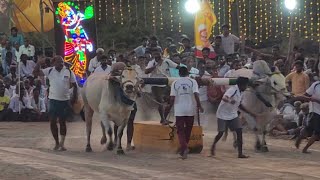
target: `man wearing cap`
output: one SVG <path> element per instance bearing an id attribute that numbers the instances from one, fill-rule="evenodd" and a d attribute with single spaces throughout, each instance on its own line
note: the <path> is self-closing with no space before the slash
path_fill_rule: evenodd
<path id="1" fill-rule="evenodd" d="M 180 53 L 182 60 L 184 57 L 193 56 L 194 54 L 194 49 L 191 45 L 191 43 L 190 39 L 186 36 L 184 36 L 181 41 L 182 45 L 183 43 L 183 48 L 184 48 L 182 52 Z"/>
<path id="2" fill-rule="evenodd" d="M 104 49 L 100 48 L 99 47 L 96 51 L 96 56 L 92 59 L 90 61 L 88 69 L 90 73 L 93 73 L 95 69 L 99 66 L 100 66 L 100 58 L 103 54 L 104 53 Z"/>

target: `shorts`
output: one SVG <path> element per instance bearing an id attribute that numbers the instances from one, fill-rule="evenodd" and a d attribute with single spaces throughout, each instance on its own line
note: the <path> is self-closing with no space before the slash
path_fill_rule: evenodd
<path id="1" fill-rule="evenodd" d="M 240 129 L 242 128 L 241 123 L 239 118 L 238 117 L 236 118 L 231 120 L 227 120 L 219 119 L 218 117 L 218 132 L 224 132 L 228 127 L 231 131 L 235 131 L 236 129 Z"/>
<path id="2" fill-rule="evenodd" d="M 316 113 L 313 113 L 313 112 L 308 115 L 309 120 L 307 128 L 306 126 L 306 131 L 309 132 L 313 132 L 314 135 L 320 135 L 320 115 Z"/>
<path id="3" fill-rule="evenodd" d="M 50 99 L 49 102 L 49 117 L 53 119 L 60 118 L 58 119 L 63 119 L 65 120 L 73 111 L 70 105 L 70 101 L 69 100 L 65 101 L 62 101 Z"/>
<path id="4" fill-rule="evenodd" d="M 155 97 L 156 101 L 160 102 L 158 103 L 163 103 L 169 100 L 170 92 L 170 87 L 168 86 L 164 87 L 152 86 L 151 88 L 153 96 Z"/>

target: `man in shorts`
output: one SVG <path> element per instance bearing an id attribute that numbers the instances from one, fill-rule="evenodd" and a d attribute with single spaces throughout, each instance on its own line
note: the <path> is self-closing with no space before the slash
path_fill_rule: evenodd
<path id="1" fill-rule="evenodd" d="M 238 158 L 248 158 L 248 156 L 245 156 L 242 152 L 242 128 L 240 120 L 238 116 L 238 109 L 239 109 L 253 116 L 253 117 L 257 117 L 257 115 L 244 108 L 241 104 L 242 97 L 242 93 L 247 87 L 249 82 L 249 78 L 240 77 L 237 79 L 237 83 L 236 85 L 229 88 L 225 93 L 219 105 L 216 115 L 218 123 L 218 133 L 214 140 L 213 144 L 211 148 L 211 155 L 214 156 L 215 154 L 215 150 L 216 144 L 221 138 L 226 128 L 230 128 L 231 130 L 236 132 L 237 136 Z"/>
<path id="2" fill-rule="evenodd" d="M 45 69 L 40 69 L 41 60 L 38 62 L 35 68 L 34 73 L 35 76 L 46 76 L 49 80 L 49 85 L 50 83 L 49 90 L 49 118 L 51 131 L 55 141 L 55 145 L 54 150 L 65 151 L 64 143 L 66 135 L 67 129 L 66 124 L 66 120 L 68 116 L 72 111 L 71 106 L 73 104 L 77 101 L 78 90 L 75 76 L 73 72 L 64 66 L 63 58 L 60 56 L 55 56 L 53 60 L 54 67 L 50 67 Z M 59 143 L 59 140 L 57 122 L 58 118 L 59 120 L 60 128 L 60 132 L 61 138 Z M 72 85 L 73 89 L 72 97 L 70 99 L 70 94 L 69 89 L 71 88 L 70 84 Z"/>
<path id="3" fill-rule="evenodd" d="M 302 96 L 296 97 L 305 101 L 310 101 L 309 104 L 309 121 L 306 128 L 304 132 L 300 134 L 296 141 L 295 145 L 298 149 L 302 139 L 306 136 L 308 132 L 312 132 L 312 136 L 311 137 L 308 141 L 307 145 L 303 148 L 302 152 L 305 153 L 310 153 L 306 150 L 320 137 L 320 81 L 316 81 L 307 89 L 305 94 Z"/>

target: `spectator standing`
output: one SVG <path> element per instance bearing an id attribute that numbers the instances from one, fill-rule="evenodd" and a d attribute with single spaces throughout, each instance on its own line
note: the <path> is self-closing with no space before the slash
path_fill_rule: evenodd
<path id="1" fill-rule="evenodd" d="M 171 60 L 162 58 L 159 50 L 155 49 L 154 51 L 153 49 L 152 55 L 154 59 L 149 62 L 145 70 L 145 74 L 150 74 L 151 77 L 171 77 L 169 69 L 172 68 L 179 68 L 179 66 Z M 162 104 L 163 103 L 165 102 L 165 98 L 169 96 L 170 90 L 168 86 L 166 85 L 155 85 L 151 87 L 152 93 L 154 96 L 157 102 L 159 102 L 158 110 L 161 118 L 160 123 L 164 125 L 168 124 L 170 122 L 165 119 L 164 112 L 164 108 Z"/>
<path id="2" fill-rule="evenodd" d="M 213 48 L 215 53 L 216 53 L 217 57 L 225 56 L 226 54 L 222 46 L 222 37 L 220 36 L 216 36 L 214 39 L 214 44 Z"/>
<path id="3" fill-rule="evenodd" d="M 310 84 L 309 76 L 305 73 L 304 74 L 303 69 L 304 65 L 302 61 L 297 61 L 294 63 L 295 67 L 295 72 L 293 72 L 286 76 L 286 81 L 287 85 L 289 88 L 290 90 L 290 83 L 291 85 L 291 90 L 292 92 L 295 96 L 304 94 L 305 91 L 309 88 Z"/>
<path id="4" fill-rule="evenodd" d="M 107 60 L 108 62 L 108 57 L 104 55 L 100 57 L 100 64 L 94 71 L 94 73 L 102 73 L 109 74 L 111 71 L 111 66 L 108 65 Z"/>
<path id="5" fill-rule="evenodd" d="M 66 119 L 71 111 L 71 107 L 70 103 L 73 104 L 77 101 L 78 92 L 78 88 L 75 77 L 74 73 L 65 67 L 64 68 L 63 59 L 60 55 L 53 58 L 54 63 L 54 67 L 44 69 L 40 70 L 40 64 L 39 62 L 35 68 L 34 73 L 37 77 L 37 75 L 46 76 L 49 80 L 49 115 L 50 125 L 51 131 L 55 141 L 55 145 L 54 150 L 58 150 L 65 151 L 64 143 L 67 131 L 66 123 Z M 59 118 L 61 141 L 59 141 L 57 122 Z M 73 95 L 70 100 L 70 94 L 69 89 L 71 84 L 73 88 Z"/>
<path id="6" fill-rule="evenodd" d="M 16 43 L 20 45 L 19 46 L 23 45 L 24 41 L 23 35 L 18 33 L 18 29 L 16 27 L 12 27 L 11 30 L 11 34 L 9 38 L 10 43 L 13 45 Z"/>
<path id="7" fill-rule="evenodd" d="M 218 72 L 218 76 L 220 77 L 224 77 L 226 73 L 230 70 L 230 66 L 226 63 L 226 61 L 224 57 L 220 58 L 219 62 L 220 66 Z"/>
<path id="8" fill-rule="evenodd" d="M 142 41 L 142 44 L 136 48 L 134 49 L 132 53 L 135 53 L 138 57 L 143 56 L 144 56 L 147 46 L 149 42 L 148 41 L 148 37 L 143 37 L 141 41 Z"/>
<path id="9" fill-rule="evenodd" d="M 235 52 L 235 44 L 239 44 L 240 43 L 240 39 L 234 35 L 230 33 L 229 29 L 230 29 L 229 25 L 224 25 L 222 26 L 223 34 L 220 35 L 222 40 L 222 46 L 224 51 L 227 55 L 234 54 Z"/>
<path id="10" fill-rule="evenodd" d="M 8 106 L 10 102 L 10 97 L 5 95 L 5 86 L 2 80 L 0 80 L 0 121 L 4 121 L 9 120 L 8 117 L 9 113 L 8 115 Z"/>
<path id="11" fill-rule="evenodd" d="M 99 47 L 96 51 L 96 56 L 92 59 L 91 59 L 89 64 L 88 71 L 91 73 L 93 73 L 96 68 L 100 66 L 100 58 L 103 54 L 104 53 L 104 49 L 100 48 Z"/>
<path id="12" fill-rule="evenodd" d="M 21 58 L 21 55 L 24 54 L 26 55 L 28 60 L 33 60 L 35 55 L 35 48 L 32 44 L 31 46 L 29 39 L 25 39 L 24 45 L 21 45 L 19 48 L 19 57 L 17 57 L 18 59 Z"/>
<path id="13" fill-rule="evenodd" d="M 188 71 L 186 67 L 181 67 L 179 70 L 179 74 L 182 78 L 174 82 L 171 86 L 170 101 L 169 105 L 166 109 L 166 117 L 174 104 L 174 114 L 176 118 L 176 122 L 177 130 L 180 146 L 180 154 L 183 160 L 187 158 L 188 150 L 187 146 L 190 139 L 191 132 L 193 127 L 194 119 L 197 110 L 203 111 L 199 98 L 199 94 L 198 85 L 195 80 L 188 77 Z"/>

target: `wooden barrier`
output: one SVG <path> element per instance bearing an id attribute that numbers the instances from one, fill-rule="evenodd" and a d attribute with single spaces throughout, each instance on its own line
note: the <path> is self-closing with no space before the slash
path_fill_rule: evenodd
<path id="1" fill-rule="evenodd" d="M 157 151 L 175 153 L 179 152 L 179 143 L 176 128 L 161 125 L 158 121 L 144 121 L 140 122 L 134 122 L 134 134 L 133 139 L 136 149 L 142 151 L 150 151 L 148 150 Z M 203 148 L 203 141 L 202 126 L 193 126 L 189 144 L 188 145 L 190 153 L 200 153 Z"/>

